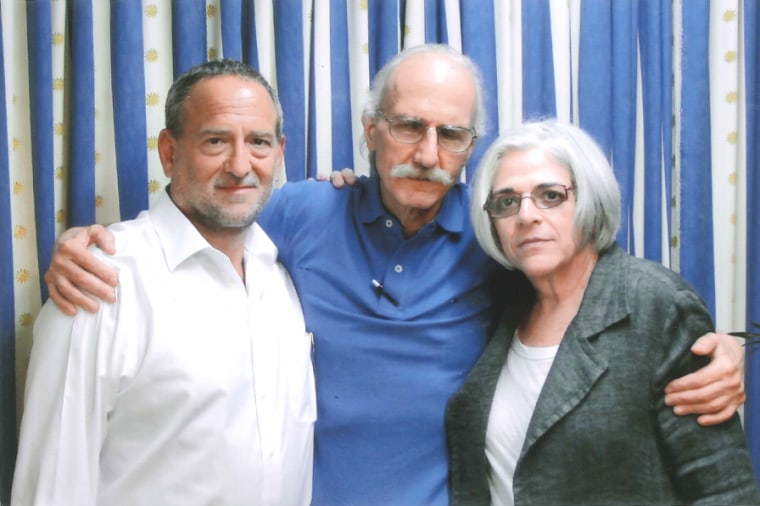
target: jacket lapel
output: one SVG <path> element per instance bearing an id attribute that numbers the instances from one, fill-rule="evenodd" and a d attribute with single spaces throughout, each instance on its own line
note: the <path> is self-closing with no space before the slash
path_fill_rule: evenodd
<path id="1" fill-rule="evenodd" d="M 597 352 L 592 339 L 610 326 L 626 317 L 629 313 L 626 297 L 626 284 L 627 270 L 623 263 L 626 254 L 617 245 L 600 256 L 585 293 L 583 301 L 578 313 L 566 331 L 549 374 L 537 402 L 522 450 L 523 457 L 536 442 L 554 425 L 574 409 L 585 398 L 596 382 L 608 368 L 607 360 Z"/>

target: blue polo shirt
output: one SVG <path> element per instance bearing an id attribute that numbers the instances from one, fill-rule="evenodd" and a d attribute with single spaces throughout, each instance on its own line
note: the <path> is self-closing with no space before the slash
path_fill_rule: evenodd
<path id="1" fill-rule="evenodd" d="M 469 190 L 460 184 L 450 190 L 437 217 L 411 238 L 404 239 L 399 221 L 383 208 L 376 178 L 360 178 L 354 187 L 335 190 L 330 184 L 311 181 L 289 183 L 275 193 L 258 221 L 279 248 L 279 257 L 292 277 L 302 302 L 308 330 L 314 333 L 318 418 L 315 428 L 315 459 L 313 505 L 445 505 L 448 501 L 447 481 L 448 470 L 443 416 L 448 399 L 459 388 L 481 352 L 492 327 L 494 307 L 488 283 L 505 271 L 481 252 L 470 226 L 468 214 Z M 373 279 L 385 287 L 382 293 L 373 286 Z"/>

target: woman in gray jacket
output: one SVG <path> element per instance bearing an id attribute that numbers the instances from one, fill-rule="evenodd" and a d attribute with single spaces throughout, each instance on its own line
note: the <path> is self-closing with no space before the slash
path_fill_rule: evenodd
<path id="1" fill-rule="evenodd" d="M 451 498 L 453 504 L 644 504 L 661 503 L 760 504 L 744 434 L 737 415 L 727 422 L 710 428 L 698 425 L 694 416 L 677 416 L 664 403 L 664 386 L 672 379 L 698 369 L 705 362 L 689 351 L 696 339 L 714 328 L 704 303 L 681 277 L 659 264 L 629 256 L 614 242 L 620 219 L 620 192 L 611 167 L 594 141 L 580 129 L 554 120 L 523 125 L 498 138 L 485 155 L 474 180 L 471 216 L 481 247 L 497 261 L 524 274 L 525 286 L 504 287 L 515 294 L 485 352 L 458 393 L 450 400 L 446 418 L 451 460 Z"/>

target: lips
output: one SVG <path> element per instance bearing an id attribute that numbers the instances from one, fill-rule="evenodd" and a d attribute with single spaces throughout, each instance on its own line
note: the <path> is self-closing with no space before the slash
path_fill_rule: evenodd
<path id="1" fill-rule="evenodd" d="M 527 238 L 522 240 L 518 242 L 518 247 L 530 246 L 531 245 L 545 242 L 547 240 L 540 238 L 535 238 L 531 237 L 533 238 Z"/>

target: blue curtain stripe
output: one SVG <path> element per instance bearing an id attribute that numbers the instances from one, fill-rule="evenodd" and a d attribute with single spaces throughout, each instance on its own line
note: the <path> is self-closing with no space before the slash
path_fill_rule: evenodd
<path id="1" fill-rule="evenodd" d="M 243 57 L 242 41 L 243 43 L 242 31 L 244 18 L 242 10 L 242 0 L 220 0 L 220 11 L 222 43 L 222 53 L 224 57 L 242 61 Z"/>
<path id="2" fill-rule="evenodd" d="M 664 87 L 664 74 L 670 76 L 670 72 L 664 72 L 663 60 L 663 45 L 670 49 L 670 44 L 663 44 L 663 41 L 669 41 L 671 33 L 670 25 L 662 25 L 660 5 L 656 2 L 643 2 L 639 14 L 639 38 L 642 64 L 641 69 L 643 110 L 647 112 L 643 118 L 644 152 L 644 228 L 647 232 L 644 245 L 644 257 L 657 261 L 662 261 L 662 228 L 661 205 L 663 194 L 663 159 L 668 166 L 666 172 L 670 170 L 670 157 L 663 154 L 663 137 L 670 134 L 664 131 L 666 126 L 672 124 L 669 120 L 670 110 L 663 110 L 664 101 L 663 97 L 672 87 Z"/>
<path id="3" fill-rule="evenodd" d="M 282 105 L 284 117 L 288 119 L 285 125 L 288 148 L 285 154 L 286 171 L 289 182 L 305 179 L 306 168 L 305 119 L 304 115 L 305 105 L 303 33 L 303 20 L 300 0 L 281 0 L 274 3 L 275 40 L 280 41 L 276 55 L 278 94 Z"/>
<path id="4" fill-rule="evenodd" d="M 55 237 L 54 177 L 53 138 L 53 109 L 52 48 L 51 5 L 49 1 L 30 0 L 27 4 L 27 37 L 29 61 L 36 63 L 29 66 L 31 138 L 33 183 L 38 262 L 39 272 L 45 272 L 49 263 Z M 47 289 L 42 279 L 39 279 L 43 300 L 47 298 Z"/>
<path id="5" fill-rule="evenodd" d="M 401 47 L 400 29 L 399 25 L 401 14 L 397 0 L 385 0 L 383 1 L 369 1 L 367 7 L 369 48 L 369 74 L 372 78 L 382 66 L 397 53 Z"/>
<path id="6" fill-rule="evenodd" d="M 111 34 L 112 60 L 111 73 L 113 101 L 115 145 L 121 219 L 131 219 L 148 207 L 148 169 L 146 145 L 147 141 L 147 129 L 145 113 L 145 92 L 142 26 L 142 3 L 128 0 L 114 0 L 111 4 Z"/>
<path id="7" fill-rule="evenodd" d="M 207 61 L 207 47 L 206 6 L 205 0 L 172 0 L 172 33 L 174 73 L 175 78 L 182 74 L 194 66 Z M 141 12 L 141 2 L 125 1 L 132 3 L 137 12 Z M 142 17 L 136 18 L 137 26 L 142 26 Z"/>
<path id="8" fill-rule="evenodd" d="M 482 75 L 486 117 L 486 125 L 487 131 L 478 133 L 479 137 L 467 166 L 466 178 L 468 182 L 472 179 L 476 168 L 485 151 L 498 134 L 498 113 L 496 59 L 494 9 L 492 0 L 468 0 L 467 4 L 468 8 L 461 11 L 462 38 L 462 52 L 471 58 L 478 66 Z"/>
<path id="9" fill-rule="evenodd" d="M 70 124 L 67 131 L 71 139 L 71 149 L 69 150 L 68 209 L 67 223 L 71 226 L 80 226 L 92 224 L 95 220 L 95 108 L 92 0 L 81 0 L 75 3 L 68 4 L 69 12 L 69 27 L 68 31 L 71 42 L 71 66 L 73 70 L 70 83 L 71 93 L 71 105 Z"/>
<path id="10" fill-rule="evenodd" d="M 704 299 L 713 316 L 715 315 L 713 253 L 712 199 L 710 129 L 708 38 L 704 35 L 709 32 L 709 0 L 693 0 L 682 6 L 683 32 L 683 63 L 681 93 L 681 144 L 680 148 L 681 168 L 681 185 L 679 197 L 682 210 L 689 209 L 681 214 L 680 240 L 683 245 L 700 244 L 699 248 L 691 247 L 681 249 L 680 262 L 680 272 L 696 289 Z"/>
<path id="11" fill-rule="evenodd" d="M 553 51 L 552 44 L 550 11 L 549 0 L 522 0 L 522 53 L 523 63 L 522 67 L 523 77 L 523 119 L 528 120 L 556 116 L 556 100 Z"/>
<path id="12" fill-rule="evenodd" d="M 331 132 L 333 160 L 332 169 L 340 169 L 353 166 L 353 144 L 352 139 L 354 123 L 351 106 L 349 59 L 348 18 L 347 6 L 345 0 L 330 0 L 330 48 L 331 96 Z"/>
<path id="13" fill-rule="evenodd" d="M 760 258 L 760 198 L 760 150 L 757 142 L 760 137 L 760 69 L 758 58 L 760 51 L 760 12 L 759 3 L 755 0 L 745 0 L 744 7 L 745 78 L 747 102 L 746 112 L 747 136 L 747 255 L 747 328 L 751 329 L 751 322 L 760 322 L 760 262 L 756 259 Z M 744 422 L 757 479 L 760 484 L 760 345 L 746 346 L 746 382 L 747 400 L 745 405 Z"/>

